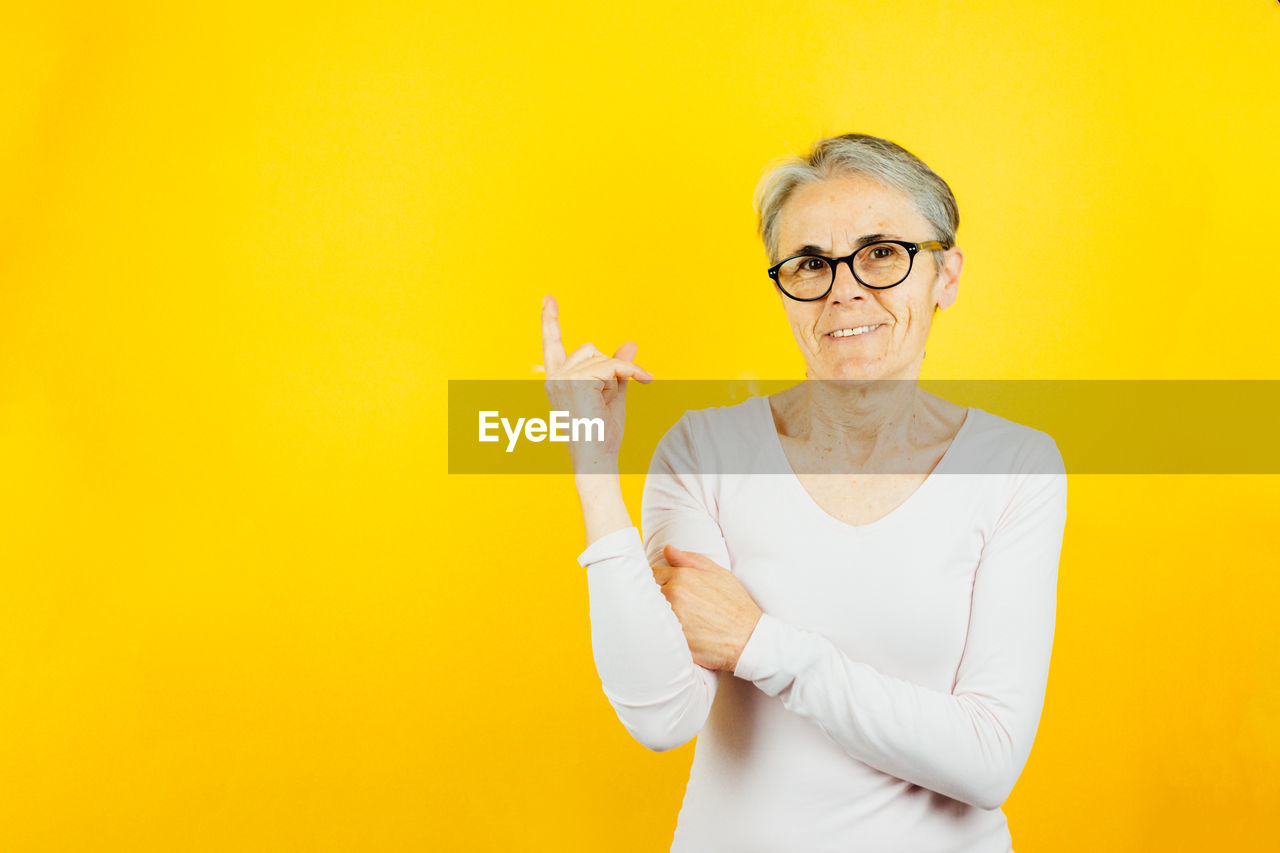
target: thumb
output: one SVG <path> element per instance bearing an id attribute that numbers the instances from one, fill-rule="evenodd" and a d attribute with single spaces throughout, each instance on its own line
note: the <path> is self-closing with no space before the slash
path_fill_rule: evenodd
<path id="1" fill-rule="evenodd" d="M 706 568 L 706 560 L 702 555 L 695 553 L 682 551 L 673 545 L 669 544 L 664 547 L 664 555 L 668 561 L 668 564 L 674 567 L 691 567 Z"/>

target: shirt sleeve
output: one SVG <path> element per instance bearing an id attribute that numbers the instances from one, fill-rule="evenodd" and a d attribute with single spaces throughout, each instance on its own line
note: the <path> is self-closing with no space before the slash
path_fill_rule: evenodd
<path id="1" fill-rule="evenodd" d="M 827 638 L 764 614 L 743 650 L 733 675 L 752 681 L 768 695 L 780 697 L 786 708 L 814 721 L 851 756 L 883 772 L 977 807 L 995 810 L 1007 799 L 1030 753 L 1044 701 L 1055 621 L 1057 575 L 1066 514 L 1066 476 L 1056 444 L 1045 435 L 1038 466 L 1027 469 L 1056 473 L 1010 474 L 1009 499 L 984 545 L 975 576 L 967 640 L 951 694 L 887 675 L 848 657 Z"/>
<path id="2" fill-rule="evenodd" d="M 663 549 L 667 542 L 704 555 L 729 569 L 727 550 L 719 527 L 708 508 L 704 488 L 698 476 L 691 426 L 687 414 L 659 442 L 644 486 L 641 517 L 646 536 L 643 544 L 635 527 L 612 532 L 592 543 L 577 559 L 587 569 L 593 653 L 603 690 L 625 728 L 635 739 L 653 751 L 663 751 L 683 745 L 696 736 L 704 724 L 716 692 L 718 673 L 695 664 L 680 623 L 652 573 L 651 566 L 664 563 Z"/>

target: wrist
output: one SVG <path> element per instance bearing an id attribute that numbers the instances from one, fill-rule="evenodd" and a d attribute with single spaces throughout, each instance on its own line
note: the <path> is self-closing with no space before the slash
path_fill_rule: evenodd
<path id="1" fill-rule="evenodd" d="M 740 633 L 740 641 L 737 646 L 736 651 L 728 667 L 730 674 L 737 670 L 738 664 L 745 649 L 755 631 L 755 629 L 764 613 L 762 609 L 757 608 L 755 615 L 750 619 L 749 626 L 747 626 L 745 632 Z"/>
<path id="2" fill-rule="evenodd" d="M 574 486 L 581 497 L 585 500 L 589 497 L 597 497 L 616 494 L 621 496 L 621 477 L 616 467 L 601 466 L 595 469 L 578 471 L 574 472 Z"/>
<path id="3" fill-rule="evenodd" d="M 622 494 L 620 480 L 617 474 L 600 473 L 576 476 L 575 481 L 581 502 L 586 538 L 588 545 L 603 536 L 616 530 L 634 526 L 625 505 Z"/>
<path id="4" fill-rule="evenodd" d="M 620 477 L 620 468 L 617 456 L 598 456 L 587 458 L 574 458 L 573 465 L 575 480 L 581 482 L 583 478 L 592 479 L 603 476 L 616 478 Z"/>

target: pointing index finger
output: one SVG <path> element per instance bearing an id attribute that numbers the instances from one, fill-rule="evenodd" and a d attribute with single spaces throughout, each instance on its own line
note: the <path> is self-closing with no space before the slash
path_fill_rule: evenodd
<path id="1" fill-rule="evenodd" d="M 566 352 L 561 337 L 560 325 L 558 318 L 558 305 L 554 297 L 546 294 L 543 299 L 543 304 L 541 316 L 542 328 L 542 340 L 544 369 L 548 373 L 557 370 L 563 365 L 566 359 Z"/>

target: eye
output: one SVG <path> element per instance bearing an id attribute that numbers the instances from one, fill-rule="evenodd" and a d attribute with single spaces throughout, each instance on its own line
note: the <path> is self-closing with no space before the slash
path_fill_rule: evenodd
<path id="1" fill-rule="evenodd" d="M 814 257 L 806 257 L 801 260 L 801 269 L 811 272 L 823 271 L 826 267 L 826 262 L 820 258 Z"/>

